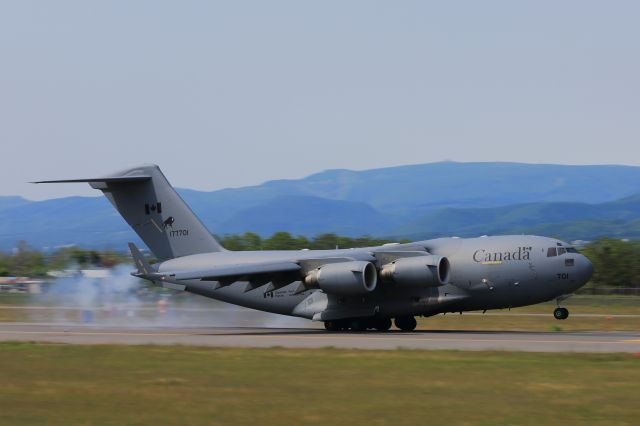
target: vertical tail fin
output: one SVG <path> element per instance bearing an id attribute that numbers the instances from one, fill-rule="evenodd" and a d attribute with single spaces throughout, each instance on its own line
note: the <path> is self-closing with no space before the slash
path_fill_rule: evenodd
<path id="1" fill-rule="evenodd" d="M 101 190 L 108 199 L 159 260 L 164 260 L 193 254 L 222 251 L 224 250 L 177 193 L 156 165 L 144 165 L 119 172 L 102 178 L 36 182 L 38 183 L 75 182 L 88 182 L 93 188 Z"/>

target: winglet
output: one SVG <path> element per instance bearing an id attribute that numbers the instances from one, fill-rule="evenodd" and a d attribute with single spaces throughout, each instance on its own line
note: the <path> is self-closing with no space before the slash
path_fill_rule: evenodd
<path id="1" fill-rule="evenodd" d="M 139 250 L 135 244 L 130 242 L 128 245 L 135 264 L 137 268 L 137 273 L 131 274 L 143 278 L 150 276 L 156 272 L 153 269 L 148 263 Z"/>

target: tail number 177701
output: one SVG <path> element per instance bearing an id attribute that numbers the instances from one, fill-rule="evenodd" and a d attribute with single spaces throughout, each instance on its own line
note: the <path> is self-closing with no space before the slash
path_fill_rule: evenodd
<path id="1" fill-rule="evenodd" d="M 169 232 L 169 236 L 172 237 L 183 237 L 188 236 L 189 231 L 187 230 L 189 229 L 180 229 L 176 230 L 170 230 Z"/>

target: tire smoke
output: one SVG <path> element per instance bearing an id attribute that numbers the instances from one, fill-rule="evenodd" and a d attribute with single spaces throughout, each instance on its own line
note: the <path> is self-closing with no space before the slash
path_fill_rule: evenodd
<path id="1" fill-rule="evenodd" d="M 31 322 L 77 325 L 88 325 L 100 327 L 166 327 L 170 328 L 191 327 L 233 327 L 308 328 L 314 326 L 308 320 L 263 312 L 244 308 L 184 292 L 170 290 L 148 285 L 144 281 L 130 275 L 132 265 L 120 265 L 108 270 L 79 271 L 72 276 L 58 278 L 45 285 L 41 294 L 32 295 L 30 303 L 33 307 L 29 311 L 29 318 Z"/>

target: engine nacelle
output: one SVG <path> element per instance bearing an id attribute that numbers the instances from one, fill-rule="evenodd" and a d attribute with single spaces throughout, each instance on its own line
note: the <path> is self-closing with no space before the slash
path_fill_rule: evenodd
<path id="1" fill-rule="evenodd" d="M 365 261 L 352 261 L 348 262 L 329 263 L 310 271 L 306 276 L 304 281 L 307 287 L 312 287 L 319 288 L 328 293 L 343 295 L 363 295 L 371 292 L 376 288 L 377 280 L 377 272 L 376 268 L 372 263 Z"/>
<path id="2" fill-rule="evenodd" d="M 425 256 L 419 256 L 400 258 L 390 263 L 383 266 L 380 272 L 381 279 L 386 282 L 391 282 L 401 286 L 428 287 L 434 287 L 441 286 L 448 283 L 449 278 L 450 266 L 447 258 L 434 255 L 429 255 Z"/>

